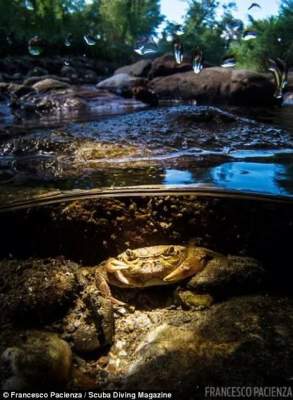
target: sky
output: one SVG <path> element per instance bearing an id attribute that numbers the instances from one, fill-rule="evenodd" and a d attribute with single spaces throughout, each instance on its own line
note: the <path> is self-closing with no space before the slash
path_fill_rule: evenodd
<path id="1" fill-rule="evenodd" d="M 276 15 L 278 11 L 281 0 L 234 0 L 237 5 L 237 10 L 233 13 L 235 17 L 240 19 L 244 21 L 248 21 L 247 17 L 248 9 L 251 4 L 255 2 L 261 6 L 261 8 L 254 8 L 249 12 L 255 19 L 259 19 L 268 17 L 272 15 Z M 188 2 L 187 0 L 161 0 L 161 10 L 162 14 L 166 16 L 167 20 L 173 22 L 182 23 L 186 14 Z M 225 3 L 230 0 L 220 0 L 221 3 Z M 90 3 L 94 0 L 86 0 L 86 2 Z"/>
<path id="2" fill-rule="evenodd" d="M 247 21 L 248 8 L 254 2 L 258 3 L 261 7 L 261 9 L 255 7 L 250 11 L 251 15 L 258 19 L 267 17 L 273 15 L 277 14 L 280 4 L 280 0 L 255 0 L 257 1 L 249 0 L 235 0 L 238 10 L 233 14 L 238 18 L 242 20 Z M 169 21 L 173 21 L 178 23 L 182 22 L 186 13 L 187 7 L 187 0 L 161 0 L 161 10 L 162 14 L 166 16 Z M 225 3 L 222 0 L 221 3 Z"/>

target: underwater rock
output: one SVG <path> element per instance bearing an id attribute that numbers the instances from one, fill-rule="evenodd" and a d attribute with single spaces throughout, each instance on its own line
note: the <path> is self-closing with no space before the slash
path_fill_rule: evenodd
<path id="1" fill-rule="evenodd" d="M 247 294 L 255 290 L 264 288 L 265 275 L 265 271 L 258 261 L 252 258 L 233 256 L 228 255 L 227 257 L 217 257 L 209 261 L 205 269 L 196 275 L 189 281 L 188 286 L 200 293 L 210 293 L 226 297 L 238 294 Z"/>
<path id="2" fill-rule="evenodd" d="M 191 309 L 201 310 L 207 308 L 209 308 L 213 303 L 213 298 L 208 294 L 200 294 L 187 290 L 178 290 L 176 293 L 177 298 L 184 308 Z"/>
<path id="3" fill-rule="evenodd" d="M 71 309 L 64 319 L 62 325 L 64 333 L 64 337 L 72 343 L 73 347 L 78 353 L 85 354 L 93 353 L 102 347 L 111 344 L 114 333 L 114 322 L 111 304 L 105 299 L 100 298 L 100 294 L 97 289 L 95 283 L 95 268 L 80 268 L 77 274 L 79 285 L 82 289 L 81 293 L 74 303 Z"/>
<path id="4" fill-rule="evenodd" d="M 293 304 L 286 299 L 261 296 L 235 298 L 223 303 L 212 306 L 210 310 L 196 313 L 198 319 L 178 325 L 171 322 L 162 322 L 156 326 L 150 327 L 136 344 L 131 346 L 131 350 L 125 357 L 126 366 L 124 372 L 120 372 L 120 380 L 123 384 L 123 388 L 134 390 L 174 390 L 184 393 L 191 390 L 193 394 L 197 385 L 265 385 L 274 382 L 285 383 L 293 375 Z"/>
<path id="5" fill-rule="evenodd" d="M 3 321 L 22 321 L 28 324 L 37 321 L 45 321 L 52 318 L 57 318 L 68 306 L 74 297 L 76 290 L 76 283 L 75 272 L 78 268 L 77 264 L 60 257 L 60 258 L 35 259 L 31 258 L 24 261 L 12 259 L 10 260 L 2 260 L 0 263 L 1 274 L 0 279 L 0 319 Z"/>
<path id="6" fill-rule="evenodd" d="M 16 346 L 7 348 L 1 355 L 1 362 L 2 390 L 26 390 L 62 387 L 66 385 L 70 378 L 72 365 L 72 353 L 69 345 L 55 334 L 38 331 L 23 331 L 23 342 Z"/>
<path id="7" fill-rule="evenodd" d="M 199 103 L 225 103 L 237 105 L 245 105 L 258 104 L 262 105 L 269 104 L 273 104 L 275 100 L 273 96 L 275 89 L 273 84 L 267 75 L 246 70 L 233 70 L 217 67 L 212 68 L 206 68 L 202 70 L 200 74 L 194 74 L 193 71 L 178 73 L 171 76 L 155 78 L 149 82 L 149 87 L 154 90 L 160 99 L 172 99 L 195 100 Z"/>
<path id="8" fill-rule="evenodd" d="M 112 345 L 113 341 L 114 333 L 115 329 L 114 322 L 114 318 L 111 300 L 102 296 L 100 292 L 96 287 L 95 284 L 87 286 L 85 293 L 85 302 L 89 308 L 92 314 L 97 330 L 99 334 L 99 340 L 102 346 Z"/>
<path id="9" fill-rule="evenodd" d="M 65 318 L 62 325 L 64 332 L 64 338 L 71 343 L 74 349 L 77 353 L 86 354 L 94 352 L 98 350 L 101 346 L 99 339 L 99 333 L 93 319 L 91 312 L 83 300 L 82 295 L 75 302 L 73 307 Z"/>
<path id="10" fill-rule="evenodd" d="M 131 76 L 144 78 L 147 77 L 149 71 L 152 65 L 152 61 L 148 59 L 144 59 L 146 60 L 141 60 L 133 64 L 122 67 L 114 71 L 114 75 L 121 74 L 127 74 Z"/>
<path id="11" fill-rule="evenodd" d="M 167 76 L 179 73 L 190 71 L 192 70 L 192 66 L 191 59 L 189 60 L 184 59 L 182 63 L 178 64 L 172 54 L 166 54 L 162 56 L 155 59 L 152 64 L 151 68 L 148 75 L 149 79 L 153 79 L 157 77 L 163 76 Z"/>

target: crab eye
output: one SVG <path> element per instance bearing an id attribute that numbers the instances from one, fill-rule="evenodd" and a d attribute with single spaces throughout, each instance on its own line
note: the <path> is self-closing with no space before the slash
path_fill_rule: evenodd
<path id="1" fill-rule="evenodd" d="M 164 254 L 167 256 L 171 256 L 176 254 L 176 252 L 174 246 L 171 246 L 167 248 Z"/>
<path id="2" fill-rule="evenodd" d="M 126 250 L 126 255 L 129 261 L 136 259 L 136 255 L 135 255 L 134 251 L 133 251 L 129 249 Z"/>

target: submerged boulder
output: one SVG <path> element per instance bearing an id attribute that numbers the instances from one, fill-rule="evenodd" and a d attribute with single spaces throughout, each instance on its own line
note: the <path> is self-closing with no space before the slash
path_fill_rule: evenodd
<path id="1" fill-rule="evenodd" d="M 173 75 L 164 77 L 160 77 L 153 79 L 149 82 L 149 87 L 154 90 L 160 99 L 172 99 L 195 100 L 201 103 L 224 103 L 249 105 L 254 104 L 272 104 L 275 100 L 273 96 L 275 89 L 273 84 L 267 75 L 246 70 L 235 70 L 216 67 L 203 69 L 200 74 L 196 74 L 192 71 L 177 73 Z"/>
<path id="2" fill-rule="evenodd" d="M 214 305 L 211 309 L 205 312 L 197 313 L 197 317 L 190 321 L 179 325 L 171 322 L 165 323 L 161 320 L 160 326 L 151 327 L 132 349 L 127 357 L 129 361 L 125 372 L 120 375 L 125 388 L 133 390 L 175 390 L 184 393 L 196 390 L 197 385 L 264 385 L 272 382 L 287 383 L 293 375 L 293 305 L 288 299 L 260 296 L 234 298 L 221 304 Z"/>
<path id="3" fill-rule="evenodd" d="M 228 256 L 226 257 L 216 257 L 208 263 L 205 269 L 196 275 L 189 281 L 188 286 L 194 290 L 201 293 L 210 293 L 225 297 L 233 295 L 245 294 L 262 288 L 265 280 L 265 271 L 258 261 L 250 257 Z"/>
<path id="4" fill-rule="evenodd" d="M 76 290 L 76 284 L 75 273 L 78 265 L 62 258 L 49 258 L 47 259 L 29 259 L 24 261 L 16 260 L 3 260 L 0 264 L 1 273 L 0 282 L 0 321 L 11 321 L 24 320 L 27 324 L 35 320 L 42 321 L 57 317 L 69 305 L 73 298 Z"/>
<path id="5" fill-rule="evenodd" d="M 30 390 L 38 388 L 49 388 L 64 387 L 70 379 L 72 364 L 72 353 L 68 344 L 56 335 L 48 332 L 32 331 L 24 331 L 21 337 L 20 343 L 13 347 L 9 347 L 2 353 L 0 363 L 2 379 L 2 390 Z"/>

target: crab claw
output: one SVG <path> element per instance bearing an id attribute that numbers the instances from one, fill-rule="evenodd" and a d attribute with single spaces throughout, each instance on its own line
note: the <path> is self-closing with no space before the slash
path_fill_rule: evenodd
<path id="1" fill-rule="evenodd" d="M 191 262 L 186 261 L 176 269 L 166 276 L 163 280 L 170 283 L 185 279 L 199 272 L 204 268 L 205 264 L 206 264 L 205 259 L 200 257 L 198 260 L 194 260 Z"/>
<path id="2" fill-rule="evenodd" d="M 122 272 L 118 271 L 117 270 L 114 274 L 117 279 L 122 283 L 126 285 L 129 285 L 130 283 L 128 279 L 124 276 Z"/>
<path id="3" fill-rule="evenodd" d="M 110 259 L 109 261 L 108 259 L 107 265 L 106 267 L 108 272 L 113 273 L 114 273 L 121 270 L 125 270 L 129 268 L 129 267 L 127 264 L 122 261 L 121 261 L 114 259 Z"/>

